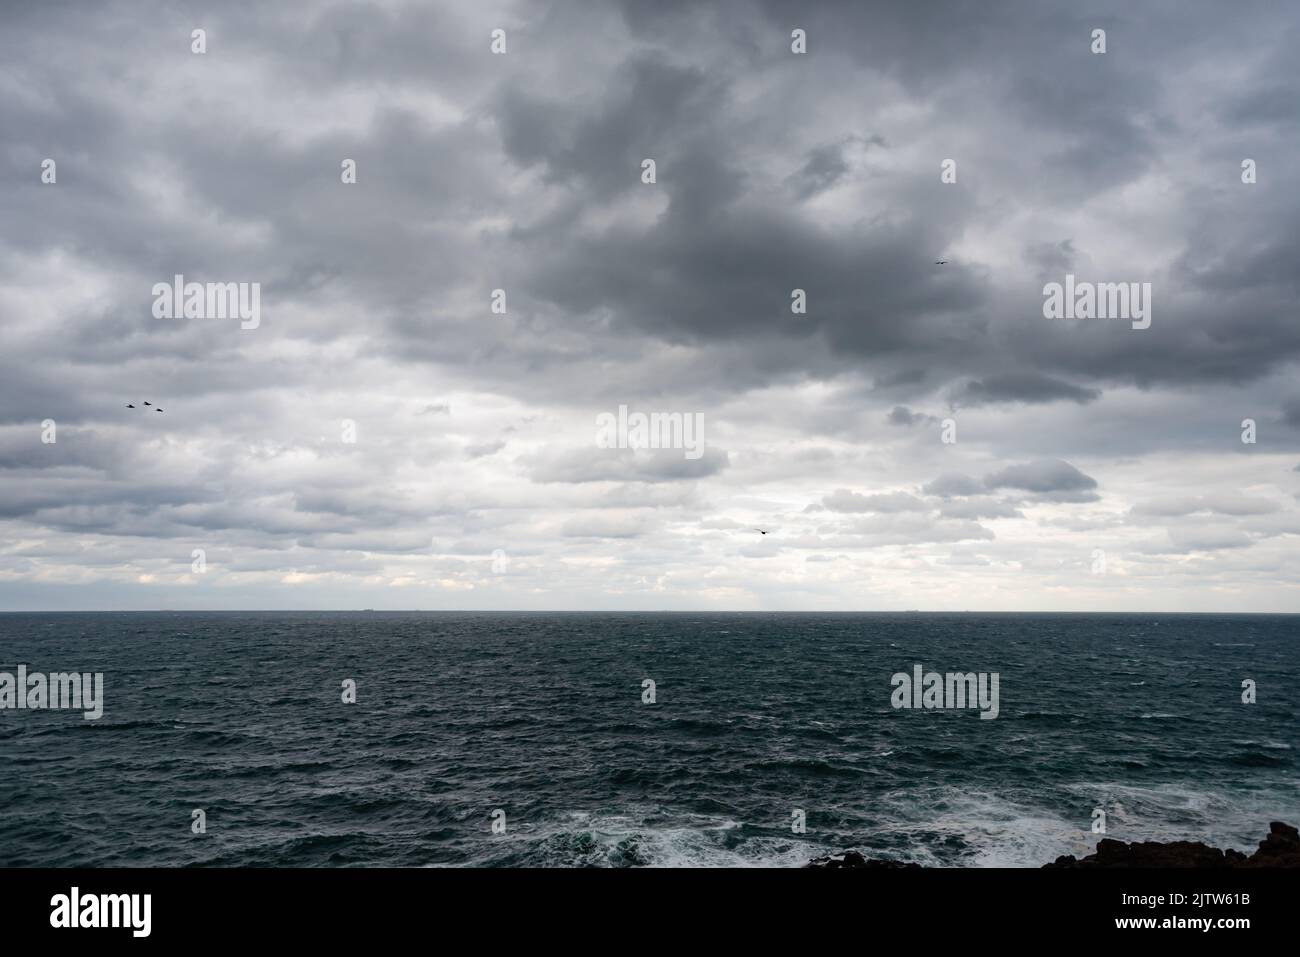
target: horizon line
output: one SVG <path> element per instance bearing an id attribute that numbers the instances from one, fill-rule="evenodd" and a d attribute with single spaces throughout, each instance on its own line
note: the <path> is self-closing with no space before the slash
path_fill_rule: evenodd
<path id="1" fill-rule="evenodd" d="M 160 608 L 132 609 L 0 609 L 0 615 L 18 614 L 179 614 L 252 613 L 423 614 L 687 614 L 770 615 L 797 615 L 814 614 L 837 615 L 890 614 L 999 615 L 1163 615 L 1167 616 L 1246 615 L 1300 616 L 1300 612 L 1258 611 L 1174 611 L 1141 609 L 1137 610 L 1070 610 L 892 609 L 818 610 L 814 609 L 770 610 L 738 609 L 539 609 L 517 608 L 494 609 L 474 608 L 439 609 L 341 608 L 196 608 L 182 609 Z"/>

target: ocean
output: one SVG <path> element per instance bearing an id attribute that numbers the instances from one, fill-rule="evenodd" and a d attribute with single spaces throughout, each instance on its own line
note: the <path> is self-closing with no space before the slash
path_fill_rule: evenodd
<path id="1" fill-rule="evenodd" d="M 869 856 L 956 867 L 1039 866 L 1062 854 L 1090 853 L 1099 808 L 1109 837 L 1127 841 L 1191 839 L 1250 851 L 1275 819 L 1300 824 L 1297 764 L 1300 616 L 1139 614 L 329 613 L 155 613 L 0 614 L 0 672 L 103 672 L 103 716 L 93 721 L 72 710 L 0 709 L 0 866 L 797 866 L 816 856 L 856 849 Z M 981 719 L 979 709 L 894 708 L 892 675 L 928 671 L 997 673 L 998 717 Z M 1242 703 L 1245 679 L 1255 682 L 1255 703 Z M 343 703 L 347 681 L 355 682 L 355 703 Z"/>

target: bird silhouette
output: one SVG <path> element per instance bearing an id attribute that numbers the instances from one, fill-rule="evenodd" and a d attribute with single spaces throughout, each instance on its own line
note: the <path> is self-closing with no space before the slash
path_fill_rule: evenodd
<path id="1" fill-rule="evenodd" d="M 765 530 L 764 530 L 757 528 L 753 528 L 753 530 L 761 532 L 760 533 L 760 534 L 765 535 L 769 533 Z"/>
<path id="2" fill-rule="evenodd" d="M 156 408 L 155 411 L 160 413 L 164 411 L 160 408 Z"/>
<path id="3" fill-rule="evenodd" d="M 937 265 L 942 265 L 947 263 L 947 261 L 935 261 L 936 266 Z"/>
<path id="4" fill-rule="evenodd" d="M 150 406 L 151 404 L 150 402 L 146 401 L 143 404 L 146 406 Z"/>
<path id="5" fill-rule="evenodd" d="M 136 407 L 132 404 L 129 404 L 125 407 L 133 409 Z"/>

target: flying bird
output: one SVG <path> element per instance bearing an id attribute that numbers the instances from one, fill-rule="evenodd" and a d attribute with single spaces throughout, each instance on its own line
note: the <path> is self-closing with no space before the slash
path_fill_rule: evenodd
<path id="1" fill-rule="evenodd" d="M 761 535 L 765 535 L 769 533 L 765 530 L 764 530 L 757 528 L 753 528 L 752 530 L 759 531 Z"/>
<path id="2" fill-rule="evenodd" d="M 143 404 L 146 406 L 150 406 L 151 404 L 150 402 L 146 401 Z"/>
<path id="3" fill-rule="evenodd" d="M 947 261 L 935 261 L 936 266 L 937 265 L 942 265 L 947 263 Z"/>
<path id="4" fill-rule="evenodd" d="M 134 409 L 136 407 L 132 404 L 127 404 L 126 408 L 130 408 Z"/>
<path id="5" fill-rule="evenodd" d="M 164 411 L 160 408 L 156 408 L 155 411 L 160 413 Z"/>

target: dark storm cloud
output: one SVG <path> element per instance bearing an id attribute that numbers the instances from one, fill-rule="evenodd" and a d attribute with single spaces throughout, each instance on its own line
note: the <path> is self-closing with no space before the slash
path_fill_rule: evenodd
<path id="1" fill-rule="evenodd" d="M 815 148 L 810 151 L 808 161 L 797 173 L 791 174 L 787 181 L 794 190 L 797 199 L 804 200 L 833 186 L 850 171 L 843 157 L 844 144 L 831 144 Z"/>
<path id="2" fill-rule="evenodd" d="M 1046 280 L 1052 280 L 1073 270 L 1078 255 L 1072 240 L 1067 239 L 1054 242 L 1033 241 L 1025 250 L 1024 257 L 1029 264 L 1034 267 L 1036 276 Z"/>
<path id="3" fill-rule="evenodd" d="M 895 406 L 890 412 L 887 418 L 892 425 L 911 426 L 922 423 L 933 421 L 933 417 L 919 412 L 915 412 L 904 406 Z"/>
<path id="4" fill-rule="evenodd" d="M 850 167 L 845 158 L 845 150 L 853 145 L 886 147 L 886 143 L 879 135 L 868 138 L 850 137 L 840 142 L 827 144 L 815 147 L 808 152 L 807 162 L 796 172 L 787 177 L 786 183 L 790 186 L 796 199 L 802 201 L 827 190 L 839 183 L 850 173 Z"/>
<path id="5" fill-rule="evenodd" d="M 1272 264 L 1295 261 L 1294 197 L 1280 197 L 1260 253 L 1232 264 L 1237 281 L 1210 300 L 1178 299 L 1176 282 L 1207 286 L 1211 276 L 1193 276 L 1191 263 L 1228 243 L 1221 228 L 1188 234 L 1176 270 L 1161 287 L 1163 320 L 1145 340 L 1100 329 L 1045 327 L 1038 288 L 1016 290 L 1025 277 L 952 274 L 937 284 L 928 261 L 949 234 L 972 222 L 973 209 L 930 204 L 934 209 L 893 207 L 891 221 L 818 229 L 791 206 L 778 212 L 759 199 L 744 157 L 731 89 L 755 63 L 726 61 L 707 98 L 694 96 L 705 81 L 686 66 L 652 68 L 640 53 L 587 123 L 608 124 L 629 102 L 648 102 L 652 131 L 665 102 L 681 107 L 671 130 L 647 138 L 668 158 L 658 188 L 669 198 L 668 212 L 643 231 L 612 227 L 595 236 L 577 234 L 542 258 L 529 288 L 568 313 L 609 309 L 643 333 L 697 342 L 741 333 L 803 340 L 812 329 L 838 354 L 847 356 L 924 355 L 937 368 L 996 362 L 996 341 L 1028 365 L 1099 382 L 1249 380 L 1300 354 L 1300 332 L 1282 320 L 1289 270 L 1278 287 Z M 1138 28 L 1126 7 L 1064 18 L 1030 7 L 943 6 L 919 15 L 914 4 L 885 4 L 859 10 L 833 6 L 792 13 L 768 6 L 775 28 L 797 20 L 815 36 L 817 56 L 847 56 L 864 69 L 898 73 L 915 96 L 963 100 L 962 77 L 973 70 L 1018 106 L 1003 132 L 1003 142 L 1014 140 L 1017 123 L 1032 133 L 1020 145 L 1037 153 L 1041 182 L 1025 185 L 1063 207 L 1088 201 L 1100 191 L 1140 180 L 1155 160 L 1151 134 L 1191 136 L 1172 121 L 1179 91 L 1163 85 L 1151 62 L 1174 58 L 1194 36 L 1181 9 L 1161 5 L 1151 16 L 1163 29 Z M 589 134 L 557 104 L 543 118 L 502 116 L 507 145 L 527 135 L 529 123 L 545 127 L 535 138 L 554 175 L 587 183 L 593 203 L 615 186 L 610 169 L 630 169 L 635 150 L 612 155 L 580 149 Z M 814 145 L 787 177 L 807 171 L 838 181 L 845 176 L 840 150 Z M 1271 29 L 1262 7 L 1253 7 L 1248 26 L 1225 22 L 1223 44 L 1268 43 Z M 687 17 L 666 17 L 632 23 L 665 45 L 699 27 Z M 1076 255 L 1075 240 L 1031 240 L 1039 265 L 1068 266 Z M 987 311 L 997 286 L 1021 300 L 1022 321 L 996 321 Z M 792 324 L 781 305 L 795 286 L 809 290 L 808 323 Z M 1118 51 L 1094 58 L 1086 43 L 1093 25 L 1108 26 Z M 1098 392 L 1086 382 L 1058 387 L 1059 397 L 1082 401 Z M 823 362 L 816 348 L 788 355 L 816 370 Z M 1213 33 L 1214 7 L 1198 6 L 1200 29 Z M 1233 333 L 1219 332 L 1225 307 L 1237 315 Z M 919 180 L 937 179 L 929 168 L 903 175 Z M 1146 112 L 1157 118 L 1153 130 L 1135 119 Z M 716 42 L 749 43 L 748 31 Z M 901 196 L 922 196 L 906 179 Z M 811 54 L 802 68 L 816 71 L 819 60 Z M 612 139 L 627 141 L 622 120 Z M 638 187 L 624 174 L 624 192 Z M 715 112 L 702 118 L 705 101 Z"/>
<path id="6" fill-rule="evenodd" d="M 971 406 L 1002 402 L 1017 402 L 1033 404 L 1065 400 L 1085 404 L 1098 398 L 1101 394 L 1099 390 L 1082 388 L 1052 377 L 1031 373 L 1006 373 L 967 383 L 954 394 L 953 400 L 956 404 Z"/>
<path id="7" fill-rule="evenodd" d="M 518 85 L 507 88 L 495 110 L 507 155 L 523 168 L 542 163 L 547 179 L 582 188 L 585 202 L 600 202 L 627 189 L 630 176 L 640 176 L 641 159 L 657 154 L 665 166 L 673 166 L 674 154 L 658 152 L 672 141 L 675 128 L 700 125 L 712 116 L 718 91 L 709 89 L 706 74 L 698 68 L 681 68 L 659 58 L 635 58 L 621 67 L 594 115 L 586 115 L 565 101 L 549 101 Z"/>
<path id="8" fill-rule="evenodd" d="M 938 276 L 929 261 L 976 218 L 984 176 L 944 194 L 937 185 L 937 162 L 895 170 L 897 201 L 860 222 L 831 225 L 767 192 L 750 159 L 801 104 L 795 97 L 740 107 L 736 87 L 771 70 L 879 72 L 902 80 L 907 95 L 944 113 L 963 109 L 970 75 L 1014 98 L 1014 115 L 974 114 L 991 142 L 1009 142 L 1024 128 L 1020 159 L 1040 163 L 1035 190 L 1069 183 L 1045 201 L 1076 205 L 1095 194 L 1100 154 L 1132 183 L 1149 167 L 1147 136 L 1131 119 L 1140 112 L 1169 116 L 1178 91 L 1161 85 L 1154 63 L 1178 56 L 1192 18 L 1211 34 L 1216 8 L 1155 7 L 1142 22 L 1122 5 L 1070 17 L 1021 5 L 982 9 L 953 3 L 920 15 L 911 3 L 810 7 L 796 16 L 773 5 L 722 4 L 708 16 L 683 10 L 650 16 L 625 8 L 626 26 L 643 41 L 621 57 L 604 57 L 605 80 L 578 93 L 568 85 L 549 90 L 514 59 L 476 57 L 456 32 L 480 23 L 410 6 L 329 5 L 301 22 L 237 3 L 219 11 L 213 37 L 273 64 L 273 75 L 327 103 L 360 82 L 472 94 L 473 114 L 431 130 L 404 103 L 379 106 L 363 138 L 326 131 L 291 143 L 266 131 L 231 131 L 193 120 L 182 130 L 121 123 L 88 85 L 23 69 L 58 106 L 10 98 L 5 127 L 39 131 L 29 140 L 95 144 L 68 157 L 60 187 L 43 193 L 24 172 L 43 149 L 11 160 L 37 250 L 59 242 L 70 219 L 95 255 L 155 278 L 189 262 L 241 276 L 262 273 L 272 243 L 277 274 L 264 277 L 274 297 L 362 300 L 393 338 L 372 345 L 390 356 L 430 360 L 466 354 L 467 336 L 429 338 L 412 318 L 432 305 L 431 284 L 464 285 L 476 272 L 463 231 L 466 218 L 508 208 L 495 180 L 493 127 L 505 162 L 561 190 L 555 215 L 517 225 L 500 240 L 481 235 L 480 263 L 502 263 L 522 299 L 573 317 L 608 312 L 616 338 L 660 338 L 704 348 L 740 336 L 789 342 L 780 366 L 731 362 L 721 372 L 738 388 L 781 374 L 821 374 L 885 356 L 929 366 L 942 380 L 988 365 L 968 401 L 1016 387 L 1003 382 L 1004 348 L 1046 380 L 1070 377 L 1059 397 L 1081 401 L 1103 382 L 1253 378 L 1300 352 L 1300 333 L 1279 314 L 1297 249 L 1294 199 L 1275 205 L 1247 256 L 1222 230 L 1196 230 L 1176 261 L 1184 280 L 1216 291 L 1220 302 L 1177 306 L 1166 297 L 1148 341 L 1097 329 L 1051 329 L 1034 316 L 1042 298 L 1017 275 L 975 274 L 951 265 Z M 165 155 L 188 186 L 223 215 L 266 225 L 267 237 L 248 249 L 202 237 L 141 196 L 120 171 L 139 161 L 141 146 Z M 143 293 L 123 291 L 120 321 L 84 321 L 73 345 L 86 358 L 154 352 L 198 358 L 211 350 L 210 338 L 185 328 L 163 336 L 140 305 Z M 844 160 L 850 143 L 880 148 L 882 133 L 850 130 L 790 150 L 784 176 L 804 199 L 863 174 Z M 646 227 L 580 225 L 581 215 L 635 194 L 641 158 L 655 156 L 667 210 Z M 576 20 L 561 3 L 529 26 L 529 51 L 618 41 L 601 15 Z M 555 362 L 527 334 L 478 356 L 483 375 L 509 377 L 523 362 L 543 370 Z M 1219 38 L 1225 46 L 1268 40 L 1261 8 L 1249 7 Z M 1069 267 L 1078 240 L 1032 238 L 1040 266 Z M 358 157 L 365 200 L 334 187 L 340 156 Z M 793 19 L 814 37 L 807 58 L 790 58 L 786 42 Z M 1086 52 L 1092 25 L 1111 29 L 1113 51 L 1100 58 Z M 1009 292 L 1021 301 L 1022 321 L 992 316 L 992 303 Z M 318 320 L 291 333 L 318 340 L 339 335 L 336 323 Z M 805 322 L 791 321 L 789 293 L 806 288 L 811 304 Z M 1226 308 L 1236 316 L 1232 332 L 1212 334 Z M 113 5 L 105 15 L 120 30 L 129 8 Z M 348 232 L 343 244 L 321 228 L 322 217 Z M 1206 195 L 1204 215 L 1220 219 L 1221 201 Z M 601 34 L 594 42 L 572 31 L 577 23 Z M 1194 135 L 1166 124 L 1165 135 Z M 477 294 L 503 279 L 482 279 Z"/>
<path id="9" fill-rule="evenodd" d="M 1300 398 L 1288 400 L 1284 405 L 1282 418 L 1285 424 L 1292 428 L 1300 428 Z"/>

